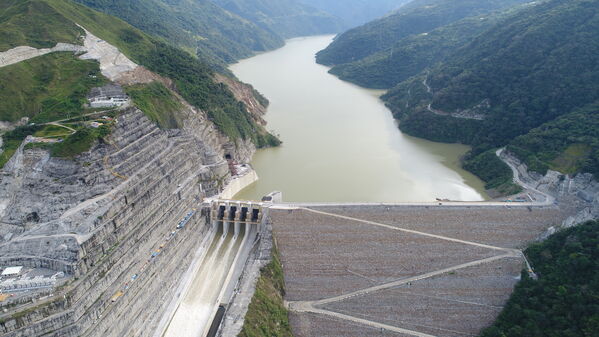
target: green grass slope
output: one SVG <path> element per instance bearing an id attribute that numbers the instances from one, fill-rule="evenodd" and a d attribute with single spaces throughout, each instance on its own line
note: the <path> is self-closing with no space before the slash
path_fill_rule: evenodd
<path id="1" fill-rule="evenodd" d="M 524 271 L 522 277 L 506 306 L 494 324 L 482 332 L 481 337 L 593 337 L 599 335 L 599 221 L 592 221 L 557 233 L 548 238 L 545 242 L 534 244 L 524 252 L 538 275 L 538 280 L 531 279 Z"/>
<path id="2" fill-rule="evenodd" d="M 26 45 L 37 48 L 46 48 L 55 46 L 59 42 L 78 44 L 82 44 L 80 38 L 84 32 L 71 21 L 65 21 L 62 15 L 51 8 L 47 3 L 38 1 L 10 0 L 4 0 L 0 2 L 0 52 L 19 46 Z"/>
<path id="3" fill-rule="evenodd" d="M 397 42 L 412 35 L 426 33 L 464 18 L 488 13 L 492 11 L 513 6 L 522 3 L 522 0 L 414 0 L 390 15 L 350 30 L 337 37 L 334 42 L 325 49 L 317 54 L 317 62 L 326 65 L 337 65 L 345 63 L 355 62 L 378 52 L 386 50 L 391 47 Z"/>
<path id="4" fill-rule="evenodd" d="M 570 113 L 544 124 L 524 135 L 516 138 L 508 144 L 508 149 L 524 161 L 530 169 L 543 174 L 549 169 L 555 170 L 567 174 L 571 174 L 579 172 L 589 172 L 599 178 L 599 104 L 595 103 Z"/>
<path id="5" fill-rule="evenodd" d="M 287 38 L 310 35 L 337 33 L 342 30 L 342 25 L 341 20 L 327 13 L 310 6 L 301 3 L 295 0 L 214 0 L 218 5 L 229 11 L 245 18 L 265 29 L 269 31 L 275 32 L 280 36 Z"/>
<path id="6" fill-rule="evenodd" d="M 23 0 L 32 6 L 22 6 L 18 3 L 6 9 L 17 15 L 23 14 L 41 16 L 48 14 L 55 16 L 61 15 L 63 23 L 78 23 L 97 36 L 116 46 L 129 58 L 155 72 L 173 79 L 179 92 L 188 102 L 205 111 L 221 131 L 233 139 L 250 139 L 259 146 L 265 146 L 276 143 L 276 139 L 270 135 L 254 121 L 242 103 L 236 100 L 230 90 L 225 85 L 214 82 L 214 72 L 208 64 L 184 51 L 162 42 L 158 41 L 119 19 L 67 0 Z M 3 82 L 3 90 L 6 94 L 18 92 L 21 84 L 13 81 Z M 35 118 L 40 111 L 32 110 L 21 110 L 9 117 L 13 120 L 21 116 L 31 116 Z M 4 74 L 9 68 L 1 68 L 0 77 Z M 6 100 L 8 96 L 0 96 L 0 101 Z M 32 13 L 31 10 L 41 10 L 41 13 Z M 38 71 L 32 77 L 41 77 Z M 25 32 L 32 27 L 22 27 Z M 39 34 L 33 38 L 43 38 Z M 7 43 L 16 43 L 13 39 Z M 33 5 L 39 3 L 45 6 Z M 74 56 L 69 57 L 75 60 Z M 45 24 L 41 24 L 46 29 Z"/>
<path id="7" fill-rule="evenodd" d="M 224 69 L 224 63 L 230 63 L 242 58 L 250 56 L 255 52 L 270 50 L 283 45 L 282 39 L 276 34 L 261 28 L 249 21 L 227 12 L 208 0 L 102 0 L 75 0 L 80 3 L 108 14 L 118 17 L 139 29 L 153 36 L 159 37 L 162 41 L 184 49 Z"/>
<path id="8" fill-rule="evenodd" d="M 100 73 L 98 62 L 79 60 L 70 53 L 53 53 L 8 66 L 0 69 L 0 112 L 0 120 L 14 122 L 19 120 L 23 117 L 30 117 L 30 121 L 38 123 L 52 121 L 79 114 L 83 111 L 83 105 L 86 101 L 86 96 L 91 88 L 101 85 L 107 81 Z"/>
<path id="9" fill-rule="evenodd" d="M 284 277 L 281 263 L 276 248 L 273 248 L 273 260 L 261 271 L 261 275 L 257 282 L 255 292 L 248 309 L 242 329 L 238 337 L 262 337 L 267 336 L 288 337 L 292 336 L 291 328 L 288 319 L 288 312 L 283 303 L 283 297 L 285 293 Z"/>
<path id="10" fill-rule="evenodd" d="M 173 112 L 181 109 L 182 105 L 172 93 L 170 90 L 160 83 L 156 82 L 146 84 L 139 84 L 126 88 L 127 93 L 137 107 L 143 111 L 148 118 L 156 123 L 160 128 L 167 129 L 173 129 L 180 128 L 182 124 Z"/>

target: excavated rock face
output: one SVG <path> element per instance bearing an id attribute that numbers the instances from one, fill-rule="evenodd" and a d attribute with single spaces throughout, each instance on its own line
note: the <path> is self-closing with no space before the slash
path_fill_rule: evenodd
<path id="1" fill-rule="evenodd" d="M 110 336 L 149 335 L 173 293 L 199 244 L 209 230 L 207 212 L 200 210 L 203 197 L 217 194 L 231 177 L 224 155 L 231 155 L 241 162 L 249 160 L 255 149 L 250 142 L 232 142 L 216 129 L 204 113 L 184 103 L 186 107 L 178 112 L 185 123 L 181 130 L 161 130 L 136 108 L 128 108 L 119 115 L 111 135 L 87 152 L 72 160 L 51 157 L 47 150 L 19 148 L 0 176 L 0 264 L 5 265 L 20 265 L 61 271 L 72 278 L 69 284 L 35 305 L 24 300 L 0 318 L 0 332 L 8 336 Z M 177 224 L 189 214 L 193 214 L 184 229 L 176 229 Z M 160 256 L 151 257 L 158 249 Z M 119 291 L 124 292 L 113 301 Z"/>
<path id="2" fill-rule="evenodd" d="M 28 149 L 26 140 L 0 172 L 0 267 L 15 265 L 65 273 L 67 281 L 58 288 L 12 297 L 0 303 L 0 335 L 15 337 L 46 336 L 147 336 L 153 333 L 202 239 L 206 237 L 210 229 L 207 210 L 201 208 L 202 198 L 218 194 L 231 177 L 225 156 L 246 164 L 256 149 L 250 140 L 231 140 L 216 128 L 204 111 L 198 110 L 174 92 L 183 107 L 180 111 L 172 111 L 183 124 L 181 129 L 161 130 L 137 108 L 128 108 L 120 113 L 110 135 L 73 160 L 51 157 L 49 152 L 40 148 Z M 60 44 L 51 49 L 37 49 L 24 46 L 0 54 L 0 67 L 52 52 L 72 51 L 82 58 L 97 60 L 103 75 L 116 83 L 128 85 L 158 81 L 174 91 L 173 81 L 158 75 L 131 61 L 115 47 L 86 31 L 84 46 Z M 246 104 L 248 113 L 259 123 L 265 110 L 264 103 L 250 87 L 222 77 L 237 98 Z M 12 123 L 0 127 L 13 128 Z"/>
<path id="3" fill-rule="evenodd" d="M 592 174 L 586 173 L 580 173 L 573 176 L 565 175 L 559 172 L 550 170 L 544 176 L 534 171 L 529 171 L 527 165 L 522 162 L 512 154 L 506 154 L 508 160 L 516 164 L 519 174 L 521 180 L 531 185 L 536 186 L 539 190 L 551 195 L 564 207 L 571 208 L 576 214 L 568 218 L 561 224 L 560 228 L 567 228 L 586 221 L 599 218 L 599 182 L 596 181 Z M 540 239 L 545 239 L 559 229 L 551 227 Z"/>

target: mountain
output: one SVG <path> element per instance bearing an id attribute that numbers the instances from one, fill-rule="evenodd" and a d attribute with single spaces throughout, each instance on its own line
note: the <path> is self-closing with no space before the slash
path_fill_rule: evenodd
<path id="1" fill-rule="evenodd" d="M 578 172 L 591 172 L 595 177 L 599 177 L 599 103 L 594 103 L 566 114 L 531 130 L 526 134 L 518 137 L 509 143 L 507 149 L 523 160 L 531 170 L 544 174 L 550 169 L 566 174 L 574 174 Z"/>
<path id="2" fill-rule="evenodd" d="M 331 68 L 329 72 L 344 80 L 352 82 L 364 87 L 383 89 L 388 89 L 445 59 L 465 44 L 470 42 L 480 34 L 495 25 L 515 10 L 519 10 L 521 6 L 516 6 L 516 8 L 483 14 L 463 19 L 448 25 L 442 26 L 426 33 L 411 35 L 398 41 L 386 49 L 375 53 L 357 61 L 338 65 Z"/>
<path id="3" fill-rule="evenodd" d="M 550 167 L 558 167 L 564 162 L 565 172 L 597 172 L 596 154 L 592 147 L 596 134 L 596 128 L 589 128 L 574 122 L 579 119 L 589 123 L 596 109 L 581 115 L 578 109 L 587 108 L 599 100 L 599 0 L 553 0 L 536 4 L 517 12 L 486 31 L 445 60 L 442 64 L 401 83 L 389 91 L 383 98 L 399 120 L 401 129 L 410 134 L 438 141 L 468 143 L 474 146 L 473 157 L 492 148 L 508 145 L 516 137 L 530 134 L 514 141 L 512 148 L 532 167 L 543 171 Z M 535 163 L 538 159 L 545 164 Z"/>
<path id="4" fill-rule="evenodd" d="M 342 28 L 342 24 L 341 20 L 325 12 L 308 5 L 303 4 L 294 0 L 214 0 L 215 3 L 228 11 L 236 14 L 254 23 L 268 31 L 273 32 L 284 38 L 288 38 L 307 35 L 330 34 L 339 32 Z"/>
<path id="5" fill-rule="evenodd" d="M 370 21 L 381 17 L 410 1 L 408 0 L 346 0 L 342 1 L 334 0 L 300 0 L 300 2 L 307 4 L 338 17 L 343 20 L 344 27 L 351 28 L 358 26 Z"/>
<path id="6" fill-rule="evenodd" d="M 55 46 L 58 42 L 82 45 L 83 27 L 98 37 L 115 46 L 132 61 L 172 81 L 178 93 L 191 104 L 207 113 L 220 130 L 231 139 L 251 139 L 257 144 L 266 145 L 266 132 L 247 112 L 245 106 L 239 102 L 228 87 L 216 79 L 216 75 L 208 64 L 184 51 L 156 39 L 120 20 L 67 0 L 7 0 L 1 4 L 0 28 L 1 36 L 0 52 L 19 46 L 26 45 L 36 48 Z M 15 122 L 24 116 L 35 122 L 49 122 L 70 115 L 82 113 L 85 96 L 91 87 L 104 83 L 108 80 L 99 74 L 98 63 L 77 59 L 72 54 L 52 53 L 26 61 L 0 68 L 0 75 L 8 77 L 0 86 L 0 117 L 5 121 Z"/>
<path id="7" fill-rule="evenodd" d="M 75 1 L 92 8 L 120 18 L 139 29 L 160 39 L 165 42 L 187 50 L 192 54 L 197 54 L 214 64 L 219 64 L 222 70 L 224 63 L 231 63 L 241 58 L 248 57 L 254 53 L 273 49 L 283 45 L 283 40 L 278 34 L 261 28 L 249 21 L 228 12 L 208 0 L 79 0 Z"/>
<path id="8" fill-rule="evenodd" d="M 488 13 L 492 11 L 513 6 L 522 3 L 522 0 L 414 0 L 390 15 L 350 30 L 337 37 L 334 42 L 325 49 L 317 54 L 317 62 L 326 65 L 337 65 L 345 63 L 354 62 L 389 48 L 402 39 L 417 34 L 428 33 L 436 28 L 446 25 L 464 18 Z"/>
<path id="9" fill-rule="evenodd" d="M 484 337 L 521 336 L 595 336 L 599 331 L 597 320 L 597 297 L 599 293 L 599 221 L 593 220 L 557 232 L 542 242 L 532 244 L 523 252 L 540 277 L 533 279 L 526 273 L 522 273 L 522 277 L 506 305 L 493 325 L 483 330 L 480 336 Z"/>
<path id="10" fill-rule="evenodd" d="M 0 241 L 0 267 L 16 266 L 20 273 L 11 280 L 22 283 L 7 288 L 4 276 L 1 296 L 0 331 L 1 336 L 58 337 L 150 336 L 159 331 L 162 318 L 169 316 L 189 270 L 193 270 L 197 255 L 216 234 L 217 229 L 208 218 L 210 208 L 202 204 L 208 198 L 217 197 L 233 179 L 232 160 L 245 166 L 257 148 L 277 144 L 278 140 L 265 131 L 261 117 L 267 102 L 250 87 L 214 70 L 204 59 L 150 35 L 117 18 L 69 0 L 2 0 L 0 4 Z M 260 209 L 249 208 L 249 212 L 258 215 Z"/>

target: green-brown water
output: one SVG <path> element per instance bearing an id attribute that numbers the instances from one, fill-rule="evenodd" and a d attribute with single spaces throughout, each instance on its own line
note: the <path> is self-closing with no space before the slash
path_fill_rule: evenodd
<path id="1" fill-rule="evenodd" d="M 403 135 L 398 129 L 390 112 L 379 99 L 380 91 L 368 90 L 343 81 L 327 73 L 328 68 L 315 63 L 314 54 L 331 43 L 332 36 L 319 36 L 289 40 L 285 47 L 244 60 L 232 66 L 231 70 L 243 81 L 251 84 L 270 100 L 271 104 L 265 118 L 268 122 L 268 128 L 278 134 L 284 143 L 278 148 L 259 150 L 251 163 L 261 178 L 235 197 L 241 199 L 258 199 L 274 190 L 283 191 L 284 201 L 394 202 L 417 201 L 433 201 L 437 198 L 476 201 L 485 199 L 483 183 L 473 175 L 459 168 L 459 159 L 469 148 L 463 145 L 436 143 Z"/>

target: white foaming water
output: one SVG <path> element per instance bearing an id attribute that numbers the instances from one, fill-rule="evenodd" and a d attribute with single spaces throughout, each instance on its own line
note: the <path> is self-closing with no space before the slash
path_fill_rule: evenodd
<path id="1" fill-rule="evenodd" d="M 245 236 L 243 229 L 235 240 L 232 227 L 226 235 L 217 234 L 192 282 L 191 286 L 185 294 L 170 323 L 164 337 L 199 337 L 209 328 L 214 310 L 218 305 L 217 300 L 223 288 L 226 279 Z"/>

